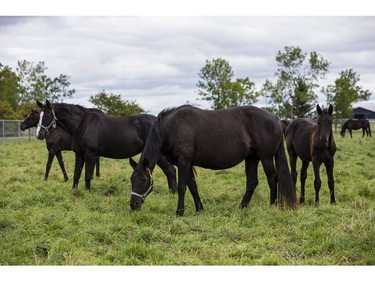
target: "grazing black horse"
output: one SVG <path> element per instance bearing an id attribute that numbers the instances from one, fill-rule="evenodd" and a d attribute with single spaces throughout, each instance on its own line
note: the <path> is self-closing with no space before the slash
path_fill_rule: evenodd
<path id="1" fill-rule="evenodd" d="M 363 134 L 362 137 L 364 137 L 366 132 L 367 136 L 368 136 L 372 137 L 371 133 L 371 129 L 369 121 L 366 119 L 349 119 L 342 125 L 341 134 L 342 137 L 345 137 L 346 130 L 348 130 L 350 134 L 350 135 L 352 139 L 352 130 L 355 130 L 362 129 Z"/>
<path id="2" fill-rule="evenodd" d="M 58 160 L 59 164 L 64 176 L 64 180 L 66 181 L 68 180 L 68 176 L 65 169 L 64 162 L 62 156 L 61 151 L 68 151 L 72 150 L 71 146 L 72 142 L 70 134 L 63 129 L 59 126 L 56 126 L 56 128 L 51 128 L 45 136 L 48 153 L 48 158 L 46 166 L 45 176 L 45 180 L 48 180 L 49 173 L 54 157 L 56 156 Z M 37 126 L 40 118 L 39 112 L 32 110 L 31 114 L 29 114 L 25 120 L 20 124 L 20 129 L 25 130 L 29 128 Z M 100 161 L 98 156 L 96 163 L 96 176 L 99 177 L 100 175 Z"/>
<path id="3" fill-rule="evenodd" d="M 93 173 L 95 157 L 100 156 L 108 158 L 120 159 L 129 158 L 138 154 L 143 150 L 149 131 L 152 125 L 157 118 L 151 115 L 145 114 L 121 117 L 115 117 L 107 115 L 101 112 L 96 112 L 77 105 L 61 103 L 52 104 L 46 99 L 46 104 L 42 106 L 40 122 L 40 130 L 36 132 L 39 139 L 44 133 L 44 131 L 55 124 L 59 125 L 68 131 L 72 137 L 72 148 L 75 153 L 76 158 L 73 185 L 73 189 L 77 187 L 83 166 L 85 163 L 85 179 L 86 189 L 90 189 L 90 183 Z M 157 163 L 167 177 L 170 190 L 176 193 L 176 172 L 174 167 L 162 156 Z"/>
<path id="4" fill-rule="evenodd" d="M 336 146 L 332 131 L 332 125 L 333 119 L 332 115 L 333 109 L 332 105 L 323 110 L 317 104 L 317 111 L 319 115 L 317 123 L 305 118 L 294 119 L 287 128 L 286 131 L 286 141 L 287 149 L 289 154 L 292 178 L 295 185 L 297 180 L 296 163 L 298 156 L 302 161 L 302 165 L 300 177 L 301 185 L 301 191 L 300 202 L 301 204 L 305 202 L 305 183 L 307 176 L 307 169 L 309 165 L 309 161 L 313 163 L 313 167 L 315 178 L 314 182 L 315 194 L 315 202 L 318 206 L 319 200 L 319 193 L 321 185 L 320 172 L 320 167 L 323 162 L 325 166 L 328 179 L 328 184 L 330 191 L 330 200 L 333 205 L 335 203 L 334 184 L 333 170 L 334 166 L 334 155 L 336 151 Z"/>
<path id="5" fill-rule="evenodd" d="M 178 167 L 178 203 L 176 216 L 184 216 L 184 199 L 187 185 L 194 199 L 196 211 L 204 210 L 199 196 L 195 179 L 193 166 L 197 166 L 216 170 L 230 168 L 245 160 L 247 181 L 246 190 L 240 208 L 247 207 L 258 183 L 257 169 L 259 161 L 261 161 L 268 180 L 270 191 L 270 203 L 275 205 L 277 197 L 277 183 L 281 195 L 285 196 L 288 205 L 295 208 L 296 202 L 295 190 L 293 186 L 284 150 L 282 126 L 278 119 L 273 115 L 265 111 L 252 106 L 248 106 L 216 111 L 203 110 L 187 105 L 176 108 L 162 111 L 153 125 L 138 164 L 133 162 L 134 171 L 131 177 L 132 189 L 130 205 L 133 210 L 139 209 L 145 198 L 152 190 L 153 183 L 151 173 L 155 164 L 163 154 L 168 161 Z M 275 171 L 274 158 L 276 163 Z"/>

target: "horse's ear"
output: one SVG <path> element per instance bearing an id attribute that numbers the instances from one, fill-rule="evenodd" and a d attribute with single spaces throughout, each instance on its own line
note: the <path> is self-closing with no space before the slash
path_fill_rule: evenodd
<path id="1" fill-rule="evenodd" d="M 48 108 L 51 108 L 51 104 L 50 104 L 49 100 L 46 99 L 46 104 Z"/>
<path id="2" fill-rule="evenodd" d="M 38 107 L 42 108 L 43 106 L 43 104 L 38 100 L 36 100 L 36 104 L 37 102 Z"/>
<path id="3" fill-rule="evenodd" d="M 317 111 L 319 115 L 322 114 L 322 110 L 319 105 L 319 103 L 316 108 L 317 108 Z"/>
<path id="4" fill-rule="evenodd" d="M 137 165 L 137 163 L 131 158 L 129 158 L 129 162 L 132 168 L 135 169 Z"/>
<path id="5" fill-rule="evenodd" d="M 328 110 L 328 112 L 331 116 L 333 112 L 333 108 L 332 104 L 330 104 Z"/>

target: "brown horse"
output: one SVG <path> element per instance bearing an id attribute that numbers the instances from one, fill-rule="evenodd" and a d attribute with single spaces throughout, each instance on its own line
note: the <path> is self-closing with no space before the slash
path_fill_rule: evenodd
<path id="1" fill-rule="evenodd" d="M 193 168 L 195 166 L 216 170 L 230 168 L 245 160 L 245 169 L 247 181 L 246 191 L 241 203 L 241 208 L 247 207 L 258 183 L 258 165 L 260 161 L 266 174 L 270 191 L 270 203 L 275 205 L 278 192 L 285 197 L 289 206 L 295 209 L 296 201 L 296 195 L 290 174 L 284 149 L 283 133 L 281 124 L 275 116 L 268 112 L 252 106 L 248 106 L 214 111 L 200 109 L 190 106 L 182 106 L 174 109 L 162 111 L 153 125 L 148 136 L 145 146 L 138 164 L 131 160 L 134 170 L 131 177 L 132 189 L 130 205 L 133 210 L 139 209 L 145 198 L 152 191 L 153 185 L 151 174 L 156 163 L 163 155 L 171 163 L 178 166 L 178 203 L 176 215 L 181 217 L 184 213 L 184 199 L 187 186 L 192 194 L 197 212 L 203 210 L 203 205 L 199 196 Z"/>
<path id="2" fill-rule="evenodd" d="M 287 128 L 286 131 L 286 144 L 290 159 L 291 173 L 294 184 L 296 184 L 297 179 L 296 164 L 298 156 L 302 161 L 302 165 L 300 178 L 301 184 L 301 190 L 300 203 L 305 203 L 305 183 L 307 176 L 307 169 L 309 165 L 309 162 L 312 162 L 315 176 L 314 184 L 315 192 L 315 203 L 319 205 L 319 193 L 321 185 L 320 172 L 320 167 L 323 162 L 325 164 L 328 180 L 328 184 L 330 191 L 330 200 L 333 205 L 335 203 L 333 170 L 334 166 L 334 155 L 336 151 L 336 146 L 332 132 L 332 126 L 333 118 L 332 116 L 333 108 L 331 104 L 328 109 L 322 110 L 318 104 L 317 107 L 317 111 L 319 115 L 317 123 L 305 118 L 294 119 Z"/>
<path id="3" fill-rule="evenodd" d="M 368 136 L 372 137 L 371 133 L 371 129 L 369 121 L 365 119 L 349 119 L 342 125 L 341 134 L 342 137 L 345 137 L 345 133 L 347 129 L 348 130 L 350 134 L 350 135 L 352 139 L 352 130 L 355 130 L 362 129 L 363 134 L 362 137 L 364 137 L 366 131 L 367 136 Z"/>

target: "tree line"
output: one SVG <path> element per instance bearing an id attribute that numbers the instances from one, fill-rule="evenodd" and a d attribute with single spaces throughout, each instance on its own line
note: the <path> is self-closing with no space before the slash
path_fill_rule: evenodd
<path id="1" fill-rule="evenodd" d="M 336 119 L 348 118 L 352 113 L 352 103 L 368 100 L 373 93 L 358 85 L 361 77 L 352 69 L 342 70 L 332 86 L 319 87 L 320 80 L 325 78 L 329 70 L 330 63 L 320 54 L 314 51 L 307 53 L 297 46 L 286 46 L 283 50 L 279 50 L 275 57 L 277 68 L 275 73 L 276 79 L 273 83 L 268 77 L 258 90 L 249 77 L 239 78 L 235 77 L 234 72 L 228 61 L 222 58 L 207 60 L 205 64 L 198 72 L 197 92 L 200 100 L 209 101 L 213 110 L 254 104 L 263 96 L 267 102 L 264 108 L 281 118 L 312 117 L 315 111 L 315 106 L 318 102 L 317 89 L 327 97 L 327 102 L 334 105 Z M 5 66 L 0 63 L 0 119 L 23 119 L 35 105 L 35 99 L 43 100 L 48 99 L 54 102 L 61 102 L 66 98 L 74 97 L 75 89 L 70 88 L 70 77 L 64 74 L 54 77 L 47 77 L 46 72 L 47 68 L 44 62 L 35 63 L 24 60 L 17 62 L 17 67 L 14 72 L 9 66 Z M 134 101 L 123 100 L 120 95 L 107 93 L 104 89 L 97 94 L 90 97 L 89 101 L 98 108 L 110 115 L 121 116 L 141 113 L 145 111 Z"/>

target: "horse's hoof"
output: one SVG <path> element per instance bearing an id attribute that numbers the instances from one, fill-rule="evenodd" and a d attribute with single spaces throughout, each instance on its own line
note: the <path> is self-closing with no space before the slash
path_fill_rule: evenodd
<path id="1" fill-rule="evenodd" d="M 176 216 L 178 217 L 182 217 L 184 214 L 184 209 L 177 209 L 176 212 Z"/>

